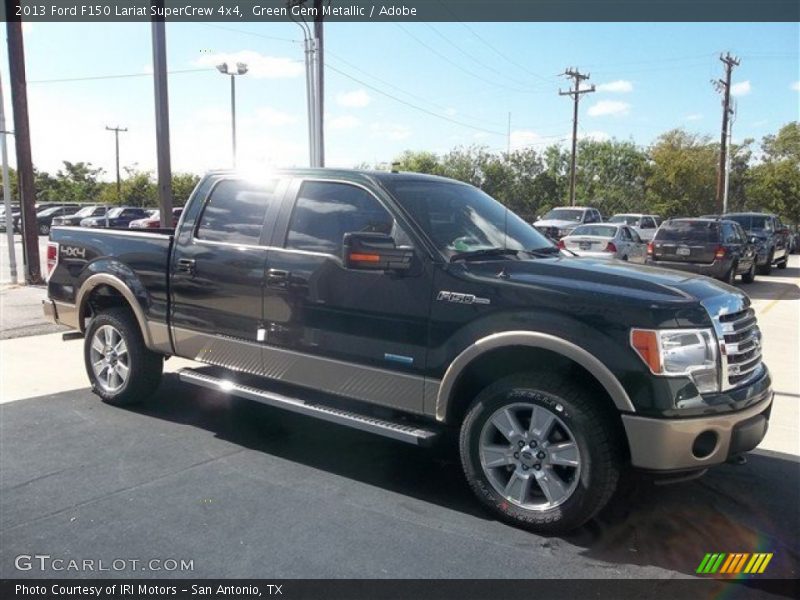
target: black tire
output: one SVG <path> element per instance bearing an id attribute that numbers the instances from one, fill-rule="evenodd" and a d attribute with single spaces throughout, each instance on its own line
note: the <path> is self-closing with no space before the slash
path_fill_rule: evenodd
<path id="1" fill-rule="evenodd" d="M 622 467 L 622 448 L 618 429 L 611 419 L 591 396 L 582 388 L 557 375 L 535 373 L 509 376 L 496 382 L 480 392 L 471 405 L 462 424 L 459 443 L 462 465 L 469 484 L 480 501 L 492 512 L 503 520 L 539 533 L 556 534 L 567 532 L 584 524 L 604 507 L 615 491 Z M 498 409 L 520 403 L 542 406 L 564 423 L 578 448 L 580 469 L 574 489 L 561 504 L 537 509 L 526 508 L 501 495 L 495 488 L 481 465 L 481 435 L 485 424 Z M 518 466 L 502 467 L 513 470 Z"/>
<path id="2" fill-rule="evenodd" d="M 51 229 L 49 225 L 45 224 L 40 224 L 38 228 L 39 234 L 42 235 L 49 235 Z"/>
<path id="3" fill-rule="evenodd" d="M 745 284 L 750 284 L 754 282 L 756 275 L 756 270 L 755 259 L 750 268 L 747 272 L 742 275 L 742 282 Z"/>
<path id="4" fill-rule="evenodd" d="M 772 265 L 774 258 L 774 251 L 770 251 L 768 258 L 766 263 L 758 268 L 758 273 L 762 275 L 769 275 L 772 270 Z"/>
<path id="5" fill-rule="evenodd" d="M 788 264 L 788 257 L 789 256 L 785 257 L 779 262 L 776 265 L 778 269 L 786 269 Z"/>
<path id="6" fill-rule="evenodd" d="M 84 346 L 85 367 L 94 393 L 101 397 L 103 401 L 116 406 L 125 406 L 140 403 L 152 394 L 158 386 L 162 377 L 163 360 L 162 356 L 146 348 L 138 323 L 129 309 L 119 307 L 102 311 L 92 319 L 86 332 Z M 100 328 L 107 325 L 116 330 L 124 341 L 127 348 L 127 363 L 129 370 L 127 377 L 118 389 L 110 390 L 105 388 L 92 367 L 92 345 L 95 335 Z"/>
<path id="7" fill-rule="evenodd" d="M 721 280 L 729 285 L 735 285 L 736 271 L 737 266 L 735 262 Z"/>

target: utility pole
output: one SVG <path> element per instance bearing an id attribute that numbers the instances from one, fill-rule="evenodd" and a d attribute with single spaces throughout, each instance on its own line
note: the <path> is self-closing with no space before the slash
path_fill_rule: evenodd
<path id="1" fill-rule="evenodd" d="M 726 182 L 727 144 L 729 118 L 731 113 L 730 102 L 730 95 L 732 71 L 734 67 L 740 65 L 740 60 L 732 55 L 728 52 L 725 56 L 720 56 L 720 60 L 725 64 L 725 78 L 714 82 L 715 87 L 718 91 L 723 93 L 723 112 L 720 147 L 720 156 L 717 181 L 716 196 L 717 213 L 722 213 L 724 209 L 724 201 Z"/>
<path id="2" fill-rule="evenodd" d="M 106 126 L 106 130 L 114 132 L 115 136 L 116 176 L 117 200 L 121 204 L 121 189 L 120 166 L 119 137 L 119 132 L 127 132 L 128 128 L 112 127 Z"/>
<path id="3" fill-rule="evenodd" d="M 732 151 L 726 152 L 725 176 L 723 202 L 723 210 L 722 214 L 726 214 L 728 211 L 729 185 L 730 178 L 731 160 Z M 727 139 L 729 148 L 732 148 L 732 133 L 733 125 L 736 119 L 737 111 L 737 106 L 735 101 L 734 101 L 729 122 Z"/>
<path id="4" fill-rule="evenodd" d="M 31 151 L 25 68 L 24 45 L 21 20 L 13 15 L 15 11 L 9 11 L 6 16 L 7 22 L 8 49 L 13 115 L 14 115 L 18 186 L 20 195 L 20 213 L 23 241 L 23 259 L 25 267 L 25 281 L 29 284 L 38 284 L 42 283 L 38 241 L 38 235 L 35 205 L 36 201 Z M 7 2 L 6 6 L 17 6 L 18 2 Z"/>
<path id="5" fill-rule="evenodd" d="M 316 59 L 315 63 L 316 69 L 316 87 L 317 101 L 316 105 L 317 115 L 317 166 L 321 167 L 325 167 L 324 124 L 324 43 L 323 20 L 323 7 L 325 3 L 323 0 L 314 0 L 315 15 L 314 20 L 314 32 L 316 39 Z"/>
<path id="6" fill-rule="evenodd" d="M 573 118 L 572 147 L 570 173 L 570 205 L 575 206 L 576 170 L 577 136 L 579 108 L 579 103 L 581 95 L 595 91 L 595 85 L 588 88 L 581 89 L 580 85 L 582 81 L 588 80 L 591 75 L 580 73 L 577 68 L 565 69 L 564 76 L 573 80 L 573 89 L 562 92 L 559 88 L 559 95 L 564 96 L 572 96 L 574 105 Z"/>
<path id="7" fill-rule="evenodd" d="M 10 275 L 12 284 L 17 284 L 18 279 L 13 231 L 13 226 L 9 171 L 8 163 L 7 140 L 6 135 L 11 132 L 6 131 L 5 109 L 2 82 L 0 79 L 0 142 L 2 157 L 3 196 L 5 211 L 6 230 L 8 247 Z"/>
<path id="8" fill-rule="evenodd" d="M 162 228 L 172 227 L 172 198 L 169 111 L 165 27 L 164 19 L 158 20 L 154 19 L 151 24 L 152 44 L 154 75 L 155 117 L 156 124 L 158 193 L 160 212 L 160 224 Z M 159 0 L 154 3 L 163 9 L 163 0 Z"/>

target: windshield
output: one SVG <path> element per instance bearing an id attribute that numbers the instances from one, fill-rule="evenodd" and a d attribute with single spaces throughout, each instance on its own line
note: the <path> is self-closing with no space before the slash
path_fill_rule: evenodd
<path id="1" fill-rule="evenodd" d="M 544 216 L 543 220 L 559 220 L 580 222 L 583 214 L 583 210 L 577 209 L 555 209 L 550 211 Z"/>
<path id="2" fill-rule="evenodd" d="M 39 216 L 48 216 L 62 209 L 60 208 L 62 207 L 51 207 L 39 211 L 37 214 Z"/>
<path id="3" fill-rule="evenodd" d="M 86 217 L 91 216 L 93 215 L 96 208 L 97 207 L 89 206 L 83 208 L 73 215 L 73 216 L 78 217 Z"/>
<path id="4" fill-rule="evenodd" d="M 614 223 L 623 223 L 631 226 L 635 226 L 639 220 L 639 216 L 627 215 L 615 215 L 609 219 L 609 222 Z"/>
<path id="5" fill-rule="evenodd" d="M 659 241 L 675 241 L 691 243 L 702 243 L 717 242 L 719 238 L 719 223 L 707 221 L 674 221 L 663 224 L 656 233 L 655 239 Z"/>
<path id="6" fill-rule="evenodd" d="M 514 250 L 538 250 L 555 247 L 551 242 L 522 219 L 485 193 L 469 185 L 455 183 L 404 179 L 383 180 L 384 185 L 423 230 L 441 252 L 449 258 L 461 253 L 499 248 L 506 248 Z"/>
<path id="7" fill-rule="evenodd" d="M 605 225 L 583 225 L 574 229 L 570 234 L 570 236 L 595 236 L 612 238 L 616 235 L 617 227 Z"/>
<path id="8" fill-rule="evenodd" d="M 737 222 L 742 228 L 749 231 L 756 230 L 763 230 L 772 231 L 772 223 L 768 216 L 754 215 L 726 215 L 725 219 Z"/>
<path id="9" fill-rule="evenodd" d="M 117 207 L 109 210 L 107 214 L 108 218 L 115 218 L 119 216 L 123 211 L 125 207 Z"/>

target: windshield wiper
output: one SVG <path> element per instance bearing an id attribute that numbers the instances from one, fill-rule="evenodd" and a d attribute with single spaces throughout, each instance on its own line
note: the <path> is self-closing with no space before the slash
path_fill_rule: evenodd
<path id="1" fill-rule="evenodd" d="M 450 263 L 461 260 L 468 260 L 474 258 L 480 258 L 496 256 L 503 256 L 507 255 L 512 256 L 516 256 L 519 252 L 519 250 L 507 248 L 490 248 L 486 249 L 482 249 L 458 253 L 454 254 L 450 259 Z"/>
<path id="2" fill-rule="evenodd" d="M 555 246 L 546 247 L 529 250 L 525 250 L 526 253 L 532 256 L 536 257 L 545 258 L 549 257 L 558 256 L 560 252 L 559 248 Z M 572 251 L 566 250 L 576 256 L 576 254 L 571 252 Z"/>

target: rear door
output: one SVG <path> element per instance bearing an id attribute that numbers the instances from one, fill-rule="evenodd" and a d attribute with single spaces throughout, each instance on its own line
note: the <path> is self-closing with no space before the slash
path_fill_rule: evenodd
<path id="1" fill-rule="evenodd" d="M 272 234 L 281 196 L 286 186 L 281 179 L 256 182 L 235 178 L 221 178 L 212 182 L 210 192 L 195 201 L 185 220 L 177 237 L 171 263 L 171 319 L 174 343 L 179 354 L 206 362 L 255 371 L 260 367 L 260 352 L 257 346 L 248 349 L 247 342 L 256 344 L 262 321 L 262 303 L 263 279 L 267 256 L 267 242 Z"/>
<path id="2" fill-rule="evenodd" d="M 673 221 L 663 224 L 657 232 L 654 243 L 654 259 L 675 262 L 710 264 L 714 262 L 716 249 L 719 245 L 720 235 L 720 223 L 715 221 L 699 221 Z"/>
<path id="3" fill-rule="evenodd" d="M 643 216 L 640 221 L 640 224 L 637 230 L 637 232 L 643 240 L 648 241 L 652 240 L 655 234 L 657 227 L 655 220 L 651 217 L 647 216 Z"/>

